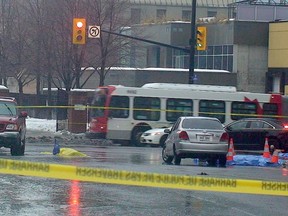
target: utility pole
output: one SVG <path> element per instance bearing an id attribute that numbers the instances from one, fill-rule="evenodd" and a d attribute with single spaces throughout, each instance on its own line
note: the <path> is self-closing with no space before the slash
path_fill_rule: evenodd
<path id="1" fill-rule="evenodd" d="M 196 35 L 195 29 L 196 19 L 196 0 L 192 0 L 191 21 L 191 37 L 189 43 L 190 41 L 190 45 L 189 68 L 189 84 L 194 84 L 194 63 L 195 51 L 196 39 L 195 35 Z"/>

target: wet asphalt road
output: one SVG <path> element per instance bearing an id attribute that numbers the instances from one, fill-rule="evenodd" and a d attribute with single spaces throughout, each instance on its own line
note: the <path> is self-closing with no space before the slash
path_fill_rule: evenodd
<path id="1" fill-rule="evenodd" d="M 52 215 L 71 215 L 75 216 L 86 215 L 146 215 L 222 215 L 287 215 L 287 209 L 288 197 L 239 194 L 231 193 L 192 191 L 144 187 L 126 186 L 51 179 L 32 177 L 0 174 L 1 191 L 0 200 L 0 215 Z M 182 166 L 166 165 L 162 164 L 161 149 L 147 147 L 141 148 L 118 146 L 104 146 L 86 145 L 80 142 L 69 145 L 62 145 L 62 147 L 70 147 L 88 155 L 90 157 L 80 158 L 63 158 L 52 155 L 53 143 L 27 143 L 25 157 L 11 157 L 8 149 L 0 149 L 0 159 L 11 159 L 58 164 L 64 164 L 76 166 L 145 172 L 187 175 L 197 175 L 204 173 L 211 177 L 265 180 L 287 182 L 288 177 L 282 175 L 281 168 L 239 167 L 218 168 L 214 167 L 196 166 L 191 159 L 184 159 Z"/>

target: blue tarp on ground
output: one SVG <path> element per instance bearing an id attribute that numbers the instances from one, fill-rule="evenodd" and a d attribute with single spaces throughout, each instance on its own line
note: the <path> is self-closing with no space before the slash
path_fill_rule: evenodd
<path id="1" fill-rule="evenodd" d="M 233 161 L 227 161 L 227 165 L 231 165 L 250 166 L 262 166 L 260 167 L 267 166 L 280 166 L 288 161 L 288 153 L 282 154 L 284 153 L 279 153 L 279 158 L 278 163 L 272 163 L 270 162 L 271 158 L 265 158 L 261 155 L 262 156 L 254 155 L 236 155 L 233 157 Z"/>

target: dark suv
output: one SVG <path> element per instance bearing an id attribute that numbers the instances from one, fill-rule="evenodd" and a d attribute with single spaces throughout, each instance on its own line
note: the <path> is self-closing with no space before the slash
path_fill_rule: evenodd
<path id="1" fill-rule="evenodd" d="M 11 156 L 20 156 L 24 155 L 25 149 L 26 122 L 27 112 L 23 111 L 18 114 L 16 99 L 9 97 L 0 97 L 0 147 L 10 148 Z"/>
<path id="2" fill-rule="evenodd" d="M 245 118 L 228 124 L 225 128 L 229 135 L 229 137 L 233 138 L 235 151 L 237 152 L 258 153 L 262 153 L 264 149 L 265 138 L 268 138 L 268 142 L 270 150 L 273 151 L 273 149 L 281 149 L 288 153 L 288 124 L 287 120 L 278 120 L 270 118 Z"/>

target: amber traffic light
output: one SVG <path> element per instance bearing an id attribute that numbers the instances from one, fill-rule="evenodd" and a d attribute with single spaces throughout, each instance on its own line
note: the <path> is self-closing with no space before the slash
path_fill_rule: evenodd
<path id="1" fill-rule="evenodd" d="M 73 21 L 73 31 L 72 40 L 73 44 L 85 44 L 86 42 L 86 19 L 82 18 L 74 18 Z"/>
<path id="2" fill-rule="evenodd" d="M 207 41 L 206 43 L 207 37 L 207 31 L 206 27 L 202 26 L 198 26 L 200 27 L 197 27 L 197 37 L 196 44 L 197 50 L 206 50 L 207 46 Z"/>

